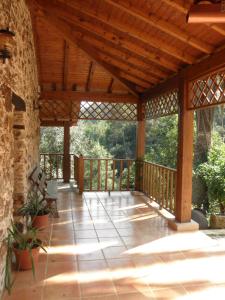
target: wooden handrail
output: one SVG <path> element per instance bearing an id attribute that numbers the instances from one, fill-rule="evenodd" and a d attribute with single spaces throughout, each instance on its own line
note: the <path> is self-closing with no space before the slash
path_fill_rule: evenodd
<path id="1" fill-rule="evenodd" d="M 160 206 L 160 208 L 164 208 L 173 213 L 175 212 L 176 194 L 176 183 L 177 171 L 174 169 L 153 163 L 148 162 L 144 160 L 142 165 L 143 171 L 143 192 L 152 200 L 156 201 Z"/>
<path id="2" fill-rule="evenodd" d="M 83 157 L 84 169 L 84 191 L 111 191 L 134 190 L 134 172 L 135 160 L 133 159 L 104 158 L 93 158 Z"/>

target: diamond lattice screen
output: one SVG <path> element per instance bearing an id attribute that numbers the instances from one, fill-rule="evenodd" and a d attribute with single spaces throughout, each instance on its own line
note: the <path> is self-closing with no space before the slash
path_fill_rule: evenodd
<path id="1" fill-rule="evenodd" d="M 223 72 L 214 74 L 204 78 L 200 80 L 197 80 L 193 82 L 191 82 L 190 90 L 191 92 L 189 105 L 189 109 L 204 108 L 212 105 L 225 103 L 225 71 Z"/>
<path id="2" fill-rule="evenodd" d="M 150 119 L 157 118 L 169 115 L 176 114 L 178 111 L 178 90 L 176 89 L 174 90 L 169 92 L 161 95 L 157 97 L 149 99 L 146 104 L 146 119 Z"/>
<path id="3" fill-rule="evenodd" d="M 90 102 L 81 102 L 79 117 L 79 119 L 101 120 L 117 120 L 136 121 L 137 119 L 137 104 L 121 103 L 110 103 Z"/>
<path id="4" fill-rule="evenodd" d="M 78 118 L 79 111 L 80 107 L 80 103 L 78 102 L 67 101 L 55 100 L 44 100 L 40 101 L 40 117 L 41 121 L 76 121 Z"/>

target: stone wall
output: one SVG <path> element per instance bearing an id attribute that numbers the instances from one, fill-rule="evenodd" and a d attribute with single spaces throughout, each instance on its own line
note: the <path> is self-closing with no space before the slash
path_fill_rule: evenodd
<path id="1" fill-rule="evenodd" d="M 0 61 L 0 181 L 1 185 L 0 202 L 0 253 L 1 257 L 0 264 L 0 292 L 3 286 L 4 259 L 3 258 L 6 250 L 2 241 L 6 234 L 6 230 L 9 225 L 13 215 L 13 206 L 15 210 L 24 201 L 25 201 L 29 182 L 28 177 L 31 171 L 38 162 L 39 158 L 39 121 L 38 110 L 34 109 L 37 102 L 38 94 L 38 88 L 37 71 L 31 21 L 29 11 L 24 0 L 0 0 L 0 28 L 4 28 L 8 27 L 15 32 L 14 45 L 12 59 L 4 64 Z M 11 103 L 11 90 L 26 102 L 26 112 L 17 112 Z"/>

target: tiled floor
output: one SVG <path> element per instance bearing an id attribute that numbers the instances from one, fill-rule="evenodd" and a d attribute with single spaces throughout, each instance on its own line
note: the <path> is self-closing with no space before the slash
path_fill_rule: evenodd
<path id="1" fill-rule="evenodd" d="M 83 198 L 70 191 L 60 190 L 59 195 L 59 206 L 60 218 L 53 220 L 51 226 L 41 234 L 48 245 L 48 254 L 41 253 L 40 261 L 36 274 L 36 281 L 32 281 L 32 271 L 20 272 L 16 273 L 16 279 L 13 291 L 10 297 L 6 295 L 4 299 L 19 300 L 56 300 L 63 299 L 68 300 L 85 299 L 120 300 L 167 299 L 188 300 L 225 299 L 225 245 L 217 240 L 212 240 L 201 232 L 187 233 L 176 233 L 169 230 L 165 221 L 142 202 L 140 196 L 131 196 L 129 192 L 113 193 L 109 197 L 107 193 L 84 193 Z"/>

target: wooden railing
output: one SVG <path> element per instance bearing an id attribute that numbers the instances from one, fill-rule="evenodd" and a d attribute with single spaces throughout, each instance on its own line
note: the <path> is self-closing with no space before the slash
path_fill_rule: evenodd
<path id="1" fill-rule="evenodd" d="M 83 191 L 125 191 L 134 190 L 135 174 L 135 160 L 129 159 L 122 159 L 100 158 L 82 158 L 82 157 L 78 159 L 78 176 L 80 179 L 83 171 L 83 181 L 78 179 L 78 186 L 82 189 L 83 184 Z"/>
<path id="2" fill-rule="evenodd" d="M 151 199 L 155 201 L 159 204 L 161 208 L 164 208 L 173 213 L 175 212 L 176 194 L 175 192 L 176 190 L 176 179 L 177 173 L 175 169 L 168 168 L 164 166 L 159 165 L 144 161 L 142 164 L 142 189 L 145 194 Z"/>
<path id="3" fill-rule="evenodd" d="M 63 179 L 63 161 L 64 155 L 61 153 L 41 153 L 40 156 L 40 163 L 41 167 L 44 171 L 48 179 Z M 71 179 L 75 178 L 74 177 L 74 155 L 72 154 L 70 154 L 70 158 L 71 164 L 70 162 L 71 170 Z"/>

